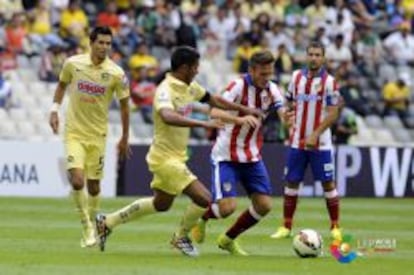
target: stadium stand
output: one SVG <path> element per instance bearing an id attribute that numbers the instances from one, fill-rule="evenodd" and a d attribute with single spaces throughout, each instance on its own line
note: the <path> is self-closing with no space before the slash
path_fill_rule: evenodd
<path id="1" fill-rule="evenodd" d="M 10 83 L 12 92 L 11 103 L 0 108 L 0 138 L 38 140 L 56 139 L 47 128 L 47 115 L 56 85 L 56 78 L 63 58 L 76 53 L 87 51 L 86 33 L 76 30 L 75 24 L 70 24 L 75 13 L 89 27 L 99 24 L 110 25 L 114 33 L 114 42 L 111 57 L 132 74 L 130 58 L 139 46 L 144 44 L 149 48 L 144 56 L 137 55 L 133 63 L 148 70 L 148 81 L 157 83 L 169 66 L 168 61 L 171 49 L 177 45 L 195 43 L 202 56 L 198 81 L 212 92 L 222 91 L 228 83 L 238 75 L 245 72 L 245 66 L 240 66 L 235 70 L 233 62 L 237 52 L 248 58 L 255 50 L 266 48 L 273 51 L 278 61 L 277 67 L 284 72 L 276 71 L 274 79 L 285 89 L 292 71 L 304 65 L 304 54 L 306 43 L 318 38 L 328 49 L 327 67 L 336 77 L 340 84 L 344 84 L 348 74 L 356 76 L 362 93 L 372 106 L 372 112 L 365 116 L 357 115 L 358 134 L 351 139 L 350 144 L 405 145 L 410 144 L 414 137 L 414 97 L 412 81 L 408 84 L 410 93 L 407 105 L 409 116 L 403 119 L 394 114 L 384 115 L 383 88 L 386 83 L 396 81 L 403 71 L 411 79 L 414 75 L 414 43 L 412 14 L 401 1 L 331 1 L 256 0 L 252 1 L 224 0 L 208 1 L 198 0 L 166 1 L 162 0 L 126 1 L 126 6 L 116 5 L 122 1 L 88 1 L 68 0 L 64 1 L 14 1 L 8 5 L 0 8 L 0 78 Z M 138 144 L 151 142 L 152 125 L 145 124 L 137 109 L 133 109 L 131 116 L 131 139 Z M 120 117 L 115 103 L 109 114 L 109 138 L 116 138 L 120 128 Z M 198 137 L 200 143 L 206 143 L 207 136 Z M 247 39 L 250 43 L 244 48 L 241 42 Z M 400 41 L 406 41 L 403 49 Z"/>

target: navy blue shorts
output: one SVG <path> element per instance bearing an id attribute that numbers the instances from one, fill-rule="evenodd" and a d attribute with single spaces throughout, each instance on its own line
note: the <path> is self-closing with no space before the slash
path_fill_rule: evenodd
<path id="1" fill-rule="evenodd" d="M 211 189 L 214 201 L 216 201 L 228 197 L 233 197 L 237 196 L 237 184 L 240 182 L 248 194 L 257 193 L 271 195 L 272 193 L 272 188 L 266 167 L 262 161 L 246 163 L 241 163 L 225 161 L 212 164 L 212 180 Z"/>
<path id="2" fill-rule="evenodd" d="M 293 148 L 289 148 L 287 155 L 287 162 L 285 168 L 285 181 L 292 183 L 298 183 L 303 181 L 304 176 L 306 168 L 310 164 L 314 180 L 316 181 L 320 181 L 323 183 L 333 181 L 334 177 L 334 167 L 332 155 L 332 150 L 306 150 Z"/>

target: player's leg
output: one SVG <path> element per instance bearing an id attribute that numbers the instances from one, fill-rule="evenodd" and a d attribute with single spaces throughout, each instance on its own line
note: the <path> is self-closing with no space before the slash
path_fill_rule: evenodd
<path id="1" fill-rule="evenodd" d="M 81 247 L 91 246 L 95 244 L 93 236 L 93 226 L 90 220 L 88 212 L 88 207 L 87 196 L 84 190 L 85 180 L 84 171 L 84 167 L 86 151 L 83 145 L 79 142 L 75 140 L 65 140 L 66 161 L 66 165 L 68 170 L 68 178 L 70 183 L 72 187 L 71 196 L 75 204 L 76 209 L 79 215 L 82 226 Z"/>
<path id="2" fill-rule="evenodd" d="M 241 255 L 249 255 L 238 244 L 236 240 L 238 236 L 255 225 L 268 213 L 269 213 L 272 207 L 272 198 L 271 200 L 272 189 L 269 177 L 263 161 L 253 163 L 247 163 L 239 164 L 240 179 L 248 195 L 250 196 L 252 203 L 238 218 L 234 224 L 228 229 L 226 233 L 220 236 L 218 242 L 220 248 L 227 250 L 232 254 Z"/>
<path id="3" fill-rule="evenodd" d="M 220 162 L 212 164 L 212 181 L 211 188 L 213 199 L 213 203 L 209 205 L 207 210 L 202 217 L 192 229 L 191 231 L 192 239 L 200 244 L 204 241 L 206 233 L 206 224 L 209 219 L 219 219 L 229 217 L 236 209 L 237 204 L 235 198 L 237 194 L 236 187 L 239 178 L 236 170 L 235 169 L 235 164 L 231 162 Z"/>
<path id="4" fill-rule="evenodd" d="M 308 155 L 306 151 L 292 148 L 288 148 L 287 162 L 285 168 L 285 180 L 286 182 L 284 190 L 283 213 L 284 219 L 283 226 L 280 226 L 275 233 L 270 236 L 276 239 L 290 237 L 293 223 L 293 219 L 298 201 L 299 185 L 301 181 L 303 181 L 305 170 L 308 163 Z"/>
<path id="5" fill-rule="evenodd" d="M 92 221 L 94 220 L 99 210 L 100 202 L 100 181 L 103 177 L 104 164 L 105 144 L 104 140 L 95 144 L 88 144 L 86 148 L 86 166 L 88 198 L 88 210 L 89 216 Z"/>
<path id="6" fill-rule="evenodd" d="M 334 168 L 332 154 L 331 150 L 325 150 L 321 151 L 317 151 L 311 152 L 311 165 L 314 179 L 322 182 L 322 186 L 324 190 L 326 205 L 329 214 L 331 226 L 331 236 L 336 239 L 341 239 L 342 237 L 341 231 L 339 227 L 339 197 L 334 180 Z"/>

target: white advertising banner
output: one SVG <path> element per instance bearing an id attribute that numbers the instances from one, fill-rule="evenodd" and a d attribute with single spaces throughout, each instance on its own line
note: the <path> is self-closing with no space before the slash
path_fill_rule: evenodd
<path id="1" fill-rule="evenodd" d="M 71 189 L 67 179 L 65 166 L 64 149 L 62 141 L 33 142 L 17 141 L 0 141 L 0 196 L 44 197 L 63 197 L 68 195 Z M 101 195 L 105 197 L 116 197 L 116 146 L 112 143 L 107 143 L 106 150 L 104 172 L 104 178 L 101 183 Z"/>

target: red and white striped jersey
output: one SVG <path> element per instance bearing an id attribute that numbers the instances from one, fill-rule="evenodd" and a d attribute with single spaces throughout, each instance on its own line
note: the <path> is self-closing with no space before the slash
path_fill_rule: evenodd
<path id="1" fill-rule="evenodd" d="M 216 141 L 213 147 L 211 157 L 214 162 L 224 161 L 245 162 L 255 162 L 261 160 L 261 150 L 263 142 L 262 126 L 255 129 L 247 125 L 242 126 L 233 124 L 226 124 L 224 128 L 219 130 Z M 255 87 L 252 82 L 250 75 L 248 74 L 231 82 L 223 93 L 223 97 L 229 101 L 241 104 L 248 107 L 260 109 L 265 111 L 277 109 L 283 106 L 283 97 L 278 87 L 275 83 L 269 81 L 268 85 L 266 89 L 260 89 Z M 235 115 L 242 116 L 236 111 L 231 112 Z"/>
<path id="2" fill-rule="evenodd" d="M 304 149 L 306 139 L 320 124 L 325 118 L 327 114 L 327 106 L 337 106 L 339 102 L 339 88 L 333 76 L 329 75 L 323 68 L 317 76 L 311 77 L 307 69 L 303 69 L 294 71 L 286 95 L 286 100 L 292 102 L 296 102 L 295 113 L 295 123 L 291 130 L 289 142 L 291 147 L 300 149 Z M 320 136 L 317 144 L 316 149 L 321 150 L 325 150 L 332 149 L 332 140 L 331 131 L 328 127 Z"/>

